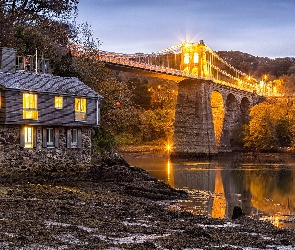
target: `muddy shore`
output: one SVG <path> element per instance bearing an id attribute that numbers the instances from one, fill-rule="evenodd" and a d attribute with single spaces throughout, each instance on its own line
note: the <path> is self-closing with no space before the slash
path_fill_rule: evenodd
<path id="1" fill-rule="evenodd" d="M 172 209 L 172 205 L 180 199 L 188 199 L 188 194 L 180 190 L 176 190 L 152 177 L 146 171 L 136 167 L 113 165 L 114 166 L 102 165 L 93 167 L 89 172 L 82 175 L 69 177 L 65 176 L 58 178 L 58 181 L 48 180 L 48 175 L 25 182 L 2 182 L 0 186 L 0 249 L 147 249 L 289 249 L 295 249 L 295 230 L 279 229 L 269 223 L 251 219 L 245 216 L 234 220 L 227 220 L 213 219 L 178 210 Z"/>

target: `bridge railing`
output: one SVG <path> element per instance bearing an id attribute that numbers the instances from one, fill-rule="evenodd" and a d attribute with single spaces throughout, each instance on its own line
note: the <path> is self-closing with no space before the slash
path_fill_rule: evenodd
<path id="1" fill-rule="evenodd" d="M 271 95 L 272 93 L 266 88 L 262 87 L 261 83 L 254 79 L 249 80 L 247 75 L 237 70 L 227 63 L 208 47 L 206 51 L 207 55 L 206 57 L 207 69 L 208 75 L 201 75 L 183 70 L 168 67 L 169 63 L 169 57 L 173 57 L 175 54 L 175 58 L 181 53 L 180 46 L 173 46 L 173 50 L 171 49 L 164 50 L 160 52 L 148 54 L 139 53 L 133 54 L 127 54 L 103 51 L 101 50 L 94 55 L 95 59 L 105 62 L 135 68 L 176 76 L 184 78 L 192 78 L 210 80 L 216 83 L 249 92 L 255 92 L 262 95 Z M 79 56 L 84 56 L 88 54 L 83 47 L 75 47 L 72 50 L 74 55 Z M 173 62 L 175 66 L 177 64 Z M 167 60 L 165 61 L 166 56 Z"/>
<path id="2" fill-rule="evenodd" d="M 240 79 L 232 76 L 226 72 L 221 70 L 215 66 L 211 65 L 212 68 L 218 70 L 220 75 L 224 77 L 215 78 L 212 76 L 205 77 L 195 74 L 177 69 L 172 68 L 153 64 L 149 64 L 145 62 L 141 62 L 140 58 L 138 56 L 131 54 L 123 54 L 104 52 L 99 53 L 99 60 L 109 63 L 112 63 L 142 69 L 162 73 L 178 76 L 190 78 L 195 78 L 209 80 L 213 81 L 219 84 L 225 85 L 230 87 L 253 92 L 257 90 L 254 85 Z"/>

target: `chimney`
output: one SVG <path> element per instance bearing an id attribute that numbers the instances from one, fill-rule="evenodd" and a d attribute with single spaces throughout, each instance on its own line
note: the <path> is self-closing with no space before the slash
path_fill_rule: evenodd
<path id="1" fill-rule="evenodd" d="M 0 72 L 9 73 L 15 73 L 16 71 L 16 50 L 12 48 L 2 47 L 0 49 Z"/>

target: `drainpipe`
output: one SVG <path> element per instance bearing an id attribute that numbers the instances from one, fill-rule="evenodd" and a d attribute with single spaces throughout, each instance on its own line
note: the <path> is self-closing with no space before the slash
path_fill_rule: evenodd
<path id="1" fill-rule="evenodd" d="M 96 110 L 97 108 L 96 113 L 96 119 L 97 117 L 96 122 L 97 127 L 99 124 L 99 99 L 100 101 L 99 96 L 96 101 Z"/>
<path id="2" fill-rule="evenodd" d="M 96 119 L 97 117 L 96 121 L 96 125 L 98 126 L 100 122 L 100 100 L 104 98 L 103 97 L 99 95 L 98 96 L 96 102 L 96 110 L 97 108 L 96 113 Z"/>
<path id="3" fill-rule="evenodd" d="M 37 51 L 37 47 L 36 50 L 36 59 L 35 63 L 36 63 L 35 68 L 35 72 L 37 75 L 38 71 L 38 64 Z"/>

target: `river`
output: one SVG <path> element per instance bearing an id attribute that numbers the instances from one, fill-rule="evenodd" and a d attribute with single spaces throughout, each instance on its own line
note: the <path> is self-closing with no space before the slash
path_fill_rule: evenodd
<path id="1" fill-rule="evenodd" d="M 253 163 L 240 162 L 236 155 L 221 157 L 217 160 L 205 160 L 201 161 L 193 160 L 171 160 L 168 156 L 163 157 L 140 155 L 135 156 L 124 154 L 124 159 L 131 165 L 140 167 L 148 171 L 151 175 L 175 188 L 184 189 L 191 193 L 192 198 L 187 201 L 182 201 L 174 204 L 175 208 L 184 209 L 194 213 L 209 216 L 215 218 L 231 218 L 234 206 L 240 206 L 245 214 L 263 220 L 268 220 L 278 227 L 285 227 L 295 228 L 295 158 L 283 155 L 284 163 L 266 163 L 272 161 L 260 161 Z"/>

